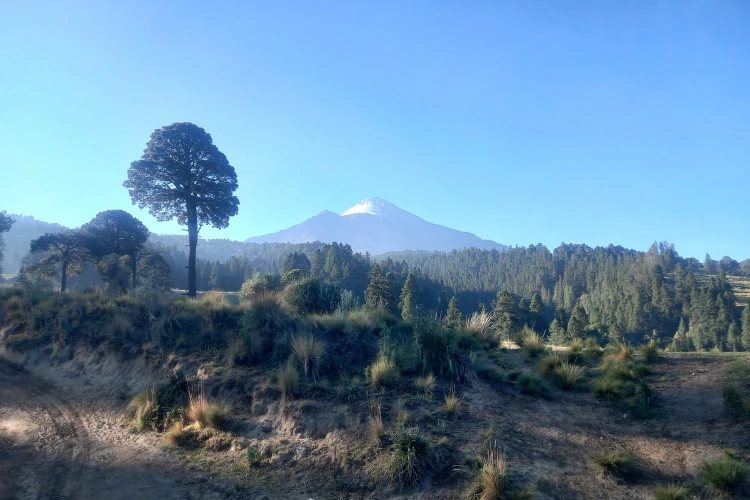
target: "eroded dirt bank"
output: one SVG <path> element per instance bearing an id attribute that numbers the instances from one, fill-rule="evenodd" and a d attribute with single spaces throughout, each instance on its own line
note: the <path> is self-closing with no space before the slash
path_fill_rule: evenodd
<path id="1" fill-rule="evenodd" d="M 87 375 L 100 381 L 95 383 L 83 373 L 83 360 L 79 360 L 80 376 L 73 376 L 69 367 L 55 371 L 55 364 L 47 363 L 44 369 L 32 364 L 33 374 L 8 359 L 0 358 L 0 499 L 131 499 L 136 498 L 177 499 L 228 498 L 234 497 L 232 488 L 193 471 L 185 470 L 178 461 L 162 448 L 157 435 L 130 433 L 122 416 L 124 401 L 106 395 L 124 389 L 106 378 L 107 369 L 89 370 Z M 142 365 L 138 377 L 120 377 L 126 381 L 145 383 L 151 373 Z M 41 377 L 59 374 L 63 383 L 55 385 Z M 112 372 L 122 368 L 110 360 Z M 71 390 L 76 384 L 79 390 Z"/>

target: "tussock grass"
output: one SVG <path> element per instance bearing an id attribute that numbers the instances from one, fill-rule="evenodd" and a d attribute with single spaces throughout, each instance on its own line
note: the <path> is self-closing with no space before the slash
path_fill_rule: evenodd
<path id="1" fill-rule="evenodd" d="M 132 426 L 134 430 L 139 431 L 146 429 L 163 429 L 173 422 L 182 418 L 184 407 L 188 405 L 190 400 L 189 387 L 190 382 L 182 372 L 175 372 L 167 382 L 158 386 L 154 386 L 136 395 L 129 403 L 126 411 L 132 419 Z"/>
<path id="2" fill-rule="evenodd" d="M 605 350 L 606 355 L 604 361 L 608 363 L 619 363 L 632 360 L 634 355 L 634 349 L 630 346 L 623 344 L 615 343 L 608 346 Z"/>
<path id="3" fill-rule="evenodd" d="M 132 423 L 134 430 L 140 431 L 146 429 L 155 429 L 158 423 L 158 413 L 157 390 L 153 388 L 141 392 L 134 397 L 130 402 L 128 406 L 128 411 L 133 418 Z"/>
<path id="4" fill-rule="evenodd" d="M 382 439 L 384 428 L 382 417 L 381 406 L 378 404 L 372 404 L 370 408 L 369 423 L 370 437 L 373 443 L 379 446 L 382 444 Z"/>
<path id="5" fill-rule="evenodd" d="M 245 364 L 250 360 L 250 350 L 246 341 L 241 338 L 235 338 L 229 343 L 227 350 L 227 359 L 229 366 L 233 367 Z"/>
<path id="6" fill-rule="evenodd" d="M 325 346 L 323 342 L 312 335 L 299 335 L 291 339 L 291 347 L 293 352 L 303 368 L 303 373 L 306 377 L 310 376 L 319 365 L 320 360 L 325 351 Z"/>
<path id="7" fill-rule="evenodd" d="M 477 500 L 533 500 L 536 496 L 536 487 L 532 482 L 517 492 L 509 492 L 508 463 L 502 452 L 495 446 L 491 446 L 486 456 L 479 459 L 479 467 L 476 472 L 468 494 L 469 498 Z"/>
<path id="8" fill-rule="evenodd" d="M 517 384 L 522 393 L 534 396 L 545 396 L 549 394 L 549 389 L 543 379 L 537 375 L 530 372 L 522 372 L 518 378 Z"/>
<path id="9" fill-rule="evenodd" d="M 225 294 L 219 291 L 208 291 L 203 294 L 199 299 L 200 304 L 207 307 L 214 308 L 219 308 L 228 305 L 228 302 L 226 298 Z"/>
<path id="10" fill-rule="evenodd" d="M 656 486 L 653 491 L 655 500 L 688 500 L 690 491 L 687 487 L 674 483 L 670 483 L 668 484 L 661 484 Z"/>
<path id="11" fill-rule="evenodd" d="M 646 363 L 652 363 L 658 360 L 660 356 L 659 348 L 655 340 L 651 339 L 648 343 L 640 345 L 638 348 L 638 350 L 641 356 Z"/>
<path id="12" fill-rule="evenodd" d="M 577 338 L 572 340 L 568 347 L 568 352 L 571 353 L 579 353 L 583 351 L 584 345 L 583 341 Z"/>
<path id="13" fill-rule="evenodd" d="M 388 476 L 402 484 L 415 484 L 421 481 L 432 462 L 431 450 L 426 440 L 420 435 L 416 429 L 408 429 L 402 428 L 394 435 L 392 443 L 389 447 L 389 456 L 386 471 Z"/>
<path id="14" fill-rule="evenodd" d="M 737 488 L 746 480 L 749 471 L 747 466 L 737 459 L 727 455 L 723 459 L 705 462 L 699 477 L 707 484 L 713 488 L 723 491 L 729 492 Z"/>
<path id="15" fill-rule="evenodd" d="M 308 319 L 315 327 L 323 329 L 332 333 L 345 333 L 347 329 L 348 324 L 346 315 L 342 313 L 334 313 L 330 314 L 317 314 L 309 315 Z"/>
<path id="16" fill-rule="evenodd" d="M 540 359 L 538 366 L 538 370 L 543 377 L 548 377 L 554 374 L 555 370 L 561 365 L 568 362 L 567 354 L 560 352 L 551 352 Z"/>
<path id="17" fill-rule="evenodd" d="M 638 399 L 647 402 L 654 392 L 643 378 L 647 372 L 646 366 L 633 363 L 632 361 L 615 363 L 610 359 L 605 358 L 600 368 L 601 374 L 595 381 L 593 387 L 594 394 L 599 397 L 622 401 L 629 400 L 634 401 Z"/>
<path id="18" fill-rule="evenodd" d="M 734 415 L 738 415 L 745 412 L 748 401 L 745 401 L 739 388 L 733 384 L 728 384 L 723 387 L 722 395 L 725 408 L 727 412 Z"/>
<path id="19" fill-rule="evenodd" d="M 466 318 L 465 327 L 465 331 L 478 338 L 483 340 L 487 340 L 492 336 L 491 331 L 491 315 L 485 312 L 480 313 L 476 312 Z"/>
<path id="20" fill-rule="evenodd" d="M 284 400 L 293 398 L 298 389 L 299 381 L 299 374 L 296 367 L 293 362 L 289 361 L 279 367 L 276 373 L 278 387 L 282 394 L 282 398 Z"/>
<path id="21" fill-rule="evenodd" d="M 191 394 L 186 416 L 200 428 L 205 428 L 222 429 L 226 424 L 228 420 L 230 409 L 227 405 L 211 402 L 206 397 L 202 388 L 195 394 Z"/>
<path id="22" fill-rule="evenodd" d="M 167 432 L 163 435 L 163 441 L 166 445 L 173 446 L 182 446 L 187 440 L 184 431 L 184 424 L 180 421 L 176 421 L 178 422 L 174 422 Z"/>
<path id="23" fill-rule="evenodd" d="M 371 382 L 374 386 L 387 385 L 392 385 L 398 382 L 400 378 L 400 374 L 398 368 L 392 360 L 382 353 L 381 353 L 373 364 L 369 368 L 369 377 Z"/>
<path id="24" fill-rule="evenodd" d="M 444 408 L 447 415 L 452 418 L 456 417 L 459 411 L 462 401 L 456 394 L 455 388 L 452 384 L 450 391 L 445 397 L 445 406 Z"/>
<path id="25" fill-rule="evenodd" d="M 434 391 L 436 387 L 436 380 L 435 376 L 431 372 L 425 377 L 418 377 L 414 379 L 414 385 L 418 392 L 422 394 L 428 398 L 432 398 Z"/>
<path id="26" fill-rule="evenodd" d="M 629 468 L 633 465 L 635 458 L 628 450 L 622 449 L 617 449 L 613 450 L 602 450 L 591 455 L 591 459 L 595 467 L 601 474 L 618 475 L 622 475 L 628 472 Z"/>
<path id="27" fill-rule="evenodd" d="M 521 347 L 527 356 L 534 358 L 542 354 L 546 351 L 546 345 L 544 342 L 543 338 L 531 329 L 527 329 L 524 333 L 521 340 Z"/>
<path id="28" fill-rule="evenodd" d="M 571 364 L 566 361 L 555 367 L 551 381 L 558 387 L 565 390 L 570 390 L 584 377 L 584 368 L 575 364 Z"/>

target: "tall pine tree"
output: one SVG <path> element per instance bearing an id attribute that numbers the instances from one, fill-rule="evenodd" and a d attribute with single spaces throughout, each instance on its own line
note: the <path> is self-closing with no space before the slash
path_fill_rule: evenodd
<path id="1" fill-rule="evenodd" d="M 416 286 L 413 274 L 410 272 L 408 275 L 400 296 L 400 300 L 398 305 L 401 311 L 402 318 L 406 321 L 412 320 L 415 314 L 416 305 L 415 304 Z"/>

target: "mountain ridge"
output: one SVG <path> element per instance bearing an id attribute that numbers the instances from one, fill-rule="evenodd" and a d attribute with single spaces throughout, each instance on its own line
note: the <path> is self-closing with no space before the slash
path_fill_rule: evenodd
<path id="1" fill-rule="evenodd" d="M 317 241 L 328 243 L 336 242 L 349 244 L 354 251 L 376 255 L 389 252 L 407 250 L 448 251 L 466 248 L 472 248 L 506 250 L 508 247 L 494 241 L 482 239 L 472 233 L 455 229 L 428 221 L 397 206 L 380 197 L 373 197 L 362 200 L 340 214 L 328 210 L 324 210 L 300 223 L 272 233 L 249 238 L 245 241 L 251 243 L 303 243 Z"/>

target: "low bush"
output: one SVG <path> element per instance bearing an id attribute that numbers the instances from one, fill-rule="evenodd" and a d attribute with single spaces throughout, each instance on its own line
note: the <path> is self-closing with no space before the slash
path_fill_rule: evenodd
<path id="1" fill-rule="evenodd" d="M 424 372 L 431 372 L 437 375 L 451 375 L 456 367 L 453 361 L 453 355 L 457 349 L 456 337 L 449 331 L 444 328 L 442 323 L 428 318 L 420 317 L 413 320 L 413 338 L 418 350 L 419 359 Z"/>
<path id="2" fill-rule="evenodd" d="M 729 492 L 737 488 L 744 482 L 748 475 L 748 467 L 737 459 L 727 455 L 723 459 L 705 462 L 702 469 L 700 476 L 705 483 L 714 488 L 723 491 Z"/>
<path id="3" fill-rule="evenodd" d="M 247 363 L 250 359 L 250 351 L 247 342 L 242 338 L 235 338 L 230 343 L 227 349 L 227 360 L 230 367 L 238 366 Z"/>
<path id="4" fill-rule="evenodd" d="M 485 379 L 497 382 L 506 382 L 506 377 L 495 364 L 490 361 L 480 358 L 479 358 L 474 361 L 474 367 L 478 376 Z"/>
<path id="5" fill-rule="evenodd" d="M 155 386 L 140 393 L 133 398 L 129 404 L 127 410 L 132 419 L 132 425 L 135 430 L 151 429 L 162 430 L 168 427 L 174 422 L 182 420 L 185 408 L 190 402 L 190 382 L 183 373 L 178 371 L 171 376 L 167 382 L 159 386 Z"/>
<path id="6" fill-rule="evenodd" d="M 549 389 L 543 379 L 536 375 L 530 372 L 522 372 L 518 378 L 517 383 L 522 393 L 535 396 L 545 396 L 549 394 Z"/>
<path id="7" fill-rule="evenodd" d="M 286 303 L 295 311 L 299 314 L 329 314 L 334 312 L 338 306 L 341 295 L 341 288 L 336 284 L 320 276 L 306 276 L 288 285 L 285 291 L 284 296 Z"/>
<path id="8" fill-rule="evenodd" d="M 240 298 L 241 302 L 249 302 L 257 300 L 262 297 L 271 295 L 282 289 L 282 284 L 280 276 L 276 274 L 271 274 L 261 275 L 257 274 L 248 279 L 242 284 L 240 292 Z"/>
<path id="9" fill-rule="evenodd" d="M 345 333 L 347 329 L 347 318 L 345 314 L 336 312 L 332 314 L 318 314 L 310 315 L 308 319 L 314 327 L 322 329 L 332 333 L 336 333 L 338 334 Z"/>
<path id="10" fill-rule="evenodd" d="M 690 491 L 689 488 L 673 483 L 661 484 L 656 486 L 653 491 L 655 500 L 688 500 Z"/>
<path id="11" fill-rule="evenodd" d="M 622 475 L 628 472 L 629 468 L 633 465 L 635 458 L 630 452 L 624 449 L 617 449 L 615 450 L 603 450 L 591 455 L 592 462 L 597 470 L 603 474 Z"/>

